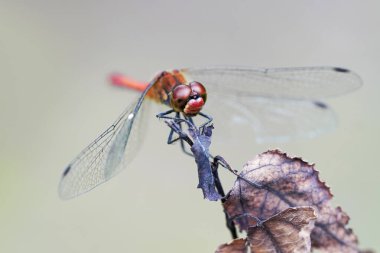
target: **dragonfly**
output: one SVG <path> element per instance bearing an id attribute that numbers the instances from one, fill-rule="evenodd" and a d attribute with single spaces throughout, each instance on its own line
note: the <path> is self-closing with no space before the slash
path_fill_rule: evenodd
<path id="1" fill-rule="evenodd" d="M 209 122 L 213 119 L 203 112 L 204 107 L 215 118 L 222 120 L 220 126 L 228 129 L 239 123 L 247 124 L 254 132 L 257 142 L 274 141 L 284 141 L 295 138 L 313 137 L 326 131 L 334 126 L 335 119 L 333 111 L 321 99 L 344 94 L 359 88 L 362 84 L 360 76 L 354 72 L 345 68 L 333 67 L 263 68 L 219 66 L 215 67 L 177 69 L 160 72 L 149 82 L 140 82 L 119 74 L 111 75 L 112 84 L 140 91 L 139 97 L 124 110 L 114 123 L 75 157 L 63 172 L 59 186 L 59 194 L 61 198 L 68 199 L 73 198 L 86 192 L 107 181 L 127 166 L 136 154 L 143 133 L 145 109 L 148 100 L 169 106 L 169 111 L 159 114 L 162 118 L 174 112 L 174 117 L 182 117 L 189 119 L 203 117 Z M 171 138 L 168 142 L 176 140 Z"/>

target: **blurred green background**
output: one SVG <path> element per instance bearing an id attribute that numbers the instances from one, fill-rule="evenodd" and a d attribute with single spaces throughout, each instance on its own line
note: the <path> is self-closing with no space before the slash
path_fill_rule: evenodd
<path id="1" fill-rule="evenodd" d="M 109 72 L 120 71 L 142 80 L 148 80 L 160 70 L 190 66 L 225 65 L 244 65 L 260 67 L 279 67 L 324 65 L 341 66 L 355 70 L 363 78 L 364 86 L 356 92 L 328 101 L 337 113 L 340 122 L 337 130 L 313 140 L 297 141 L 285 144 L 255 144 L 242 141 L 237 151 L 226 146 L 222 155 L 237 169 L 258 153 L 276 147 L 316 164 L 322 178 L 333 189 L 335 205 L 341 205 L 351 217 L 350 225 L 358 236 L 363 248 L 380 249 L 377 216 L 380 212 L 380 174 L 377 159 L 380 136 L 380 75 L 378 70 L 380 66 L 380 1 L 272 1 L 49 1 L 45 0 L 25 1 L 4 1 L 0 2 L 0 246 L 0 252 L 212 252 L 218 245 L 230 240 L 219 203 L 211 203 L 202 199 L 201 191 L 195 188 L 198 180 L 194 161 L 182 154 L 177 146 L 166 146 L 168 128 L 152 117 L 141 150 L 127 169 L 109 182 L 85 195 L 70 201 L 62 201 L 58 198 L 57 189 L 61 173 L 70 160 L 112 122 L 137 94 L 110 87 L 106 79 Z M 222 173 L 227 189 L 232 183 L 232 176 Z M 152 115 L 160 110 L 152 109 Z"/>

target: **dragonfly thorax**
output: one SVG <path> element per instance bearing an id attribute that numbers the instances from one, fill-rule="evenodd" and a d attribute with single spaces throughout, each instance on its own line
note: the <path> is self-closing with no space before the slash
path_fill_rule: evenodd
<path id="1" fill-rule="evenodd" d="M 182 112 L 185 116 L 189 116 L 189 117 L 197 115 L 201 110 L 205 103 L 207 98 L 207 93 L 205 87 L 201 83 L 193 81 L 188 84 L 182 84 L 175 86 L 169 94 L 170 105 L 174 110 L 178 112 Z"/>

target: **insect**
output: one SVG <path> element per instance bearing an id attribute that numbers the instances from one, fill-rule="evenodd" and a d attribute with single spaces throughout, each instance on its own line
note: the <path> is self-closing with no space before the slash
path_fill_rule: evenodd
<path id="1" fill-rule="evenodd" d="M 257 141 L 285 140 L 297 137 L 311 137 L 329 129 L 334 125 L 334 115 L 328 106 L 319 99 L 347 93 L 361 86 L 362 82 L 357 74 L 347 69 L 334 67 L 313 67 L 258 69 L 246 67 L 210 67 L 208 68 L 189 68 L 162 72 L 154 77 L 152 81 L 148 83 L 137 82 L 119 75 L 113 76 L 113 82 L 121 86 L 125 86 L 142 92 L 138 99 L 123 112 L 110 127 L 89 145 L 67 166 L 62 175 L 59 187 L 59 194 L 64 199 L 72 198 L 88 191 L 117 174 L 134 156 L 139 137 L 140 123 L 143 115 L 146 98 L 169 106 L 171 110 L 158 115 L 163 116 L 173 113 L 179 118 L 181 114 L 189 120 L 198 115 L 206 118 L 208 123 L 212 118 L 202 112 L 203 107 L 207 107 L 213 117 L 223 119 L 223 125 L 228 126 L 243 121 L 253 127 Z M 171 133 L 168 142 L 176 140 L 171 139 Z"/>

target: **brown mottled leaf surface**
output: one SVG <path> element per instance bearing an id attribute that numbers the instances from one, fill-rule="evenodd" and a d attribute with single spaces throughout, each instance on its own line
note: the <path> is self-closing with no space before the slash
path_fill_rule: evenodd
<path id="1" fill-rule="evenodd" d="M 335 208 L 329 206 L 325 206 L 318 212 L 318 222 L 315 227 L 311 235 L 312 241 L 312 247 L 329 252 L 343 252 L 347 253 L 356 252 L 360 252 L 357 247 L 358 240 L 356 236 L 351 229 L 346 228 L 347 223 L 348 225 L 349 218 L 347 214 L 339 207 Z"/>
<path id="2" fill-rule="evenodd" d="M 314 165 L 311 165 L 299 158 L 292 158 L 277 150 L 265 152 L 246 164 L 237 179 L 224 204 L 225 211 L 239 226 L 241 230 L 248 231 L 248 227 L 254 227 L 258 223 L 268 219 L 273 216 L 290 207 L 305 206 L 311 206 L 315 208 L 317 212 L 317 219 L 315 223 L 315 228 L 312 232 L 311 238 L 313 247 L 321 249 L 329 252 L 358 252 L 356 236 L 346 226 L 349 217 L 339 209 L 334 209 L 330 207 L 330 202 L 332 195 L 328 187 L 319 179 L 318 172 L 314 169 Z"/>
<path id="3" fill-rule="evenodd" d="M 297 207 L 295 208 L 289 208 L 275 215 L 264 221 L 259 223 L 255 226 L 248 229 L 247 239 L 234 239 L 231 243 L 221 245 L 216 251 L 216 253 L 247 253 L 249 248 L 253 253 L 308 253 L 311 249 L 310 234 L 314 226 L 314 222 L 316 218 L 316 214 L 314 208 L 310 207 Z"/>
<path id="4" fill-rule="evenodd" d="M 332 197 L 328 187 L 324 183 L 319 180 L 317 171 L 310 165 L 298 158 L 290 158 L 279 151 L 275 150 L 269 151 L 257 156 L 254 160 L 248 162 L 244 167 L 230 192 L 227 200 L 224 205 L 225 209 L 230 216 L 234 218 L 242 230 L 247 230 L 248 227 L 256 225 L 256 220 L 251 217 L 261 220 L 265 220 L 290 207 L 303 206 L 321 206 Z"/>
<path id="5" fill-rule="evenodd" d="M 241 239 L 236 239 L 234 240 L 230 243 L 223 244 L 219 246 L 215 253 L 247 253 L 248 251 L 248 249 L 246 245 L 246 239 L 239 238 Z"/>
<path id="6" fill-rule="evenodd" d="M 283 253 L 303 253 L 310 252 L 311 249 L 310 234 L 314 226 L 314 222 L 316 218 L 316 213 L 312 207 L 299 207 L 295 208 L 289 208 L 270 218 L 262 223 L 248 229 L 248 240 L 250 244 L 251 252 L 274 253 L 280 252 Z"/>

